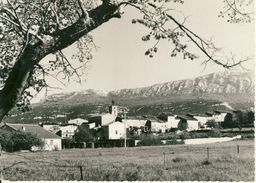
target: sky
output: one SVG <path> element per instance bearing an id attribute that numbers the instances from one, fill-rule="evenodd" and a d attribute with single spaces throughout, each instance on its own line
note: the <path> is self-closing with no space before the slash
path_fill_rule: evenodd
<path id="1" fill-rule="evenodd" d="M 215 72 L 221 72 L 225 71 L 222 67 L 215 64 L 209 64 L 205 67 L 201 64 L 204 60 L 202 54 L 195 47 L 190 47 L 200 57 L 193 61 L 183 59 L 179 57 L 174 58 L 170 56 L 172 46 L 171 43 L 165 41 L 160 44 L 158 53 L 152 59 L 144 55 L 145 51 L 153 45 L 153 42 L 145 42 L 141 41 L 141 37 L 149 31 L 140 24 L 132 24 L 130 20 L 139 16 L 137 10 L 128 7 L 121 19 L 113 19 L 97 28 L 91 33 L 97 46 L 97 50 L 93 50 L 93 59 L 89 62 L 86 74 L 82 78 L 83 82 L 80 84 L 72 81 L 64 86 L 53 80 L 48 80 L 51 85 L 60 87 L 62 89 L 51 89 L 48 94 L 63 92 L 78 91 L 89 89 L 104 90 L 110 91 L 118 89 L 148 86 L 158 83 L 191 78 Z M 222 55 L 230 55 L 232 53 L 238 58 L 245 56 L 253 57 L 254 51 L 254 24 L 243 23 L 239 24 L 226 23 L 226 19 L 218 18 L 219 11 L 223 8 L 222 0 L 186 0 L 183 5 L 176 5 L 175 9 L 180 11 L 174 12 L 178 19 L 182 12 L 187 18 L 185 25 L 202 37 L 206 39 L 212 39 L 216 46 L 223 49 Z M 243 65 L 249 69 L 254 69 L 254 59 Z M 64 54 L 71 55 L 75 48 L 72 46 L 64 50 Z M 39 94 L 33 101 L 43 98 L 44 94 Z M 241 70 L 241 68 L 237 68 L 233 70 Z"/>

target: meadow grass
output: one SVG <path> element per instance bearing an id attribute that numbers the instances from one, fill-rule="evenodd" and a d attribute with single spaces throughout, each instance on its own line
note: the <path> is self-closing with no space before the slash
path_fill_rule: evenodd
<path id="1" fill-rule="evenodd" d="M 81 180 L 81 176 L 79 166 L 83 167 L 82 171 L 84 180 L 101 181 L 134 181 L 138 180 L 145 181 L 233 181 L 254 181 L 254 140 L 240 140 L 238 141 L 199 145 L 176 145 L 158 146 L 126 148 L 80 149 L 67 149 L 60 151 L 49 152 L 5 153 L 0 158 L 0 162 L 4 169 L 3 174 L 4 178 L 8 180 L 31 180 Z M 207 147 L 209 147 L 209 160 L 207 160 Z M 236 146 L 239 145 L 240 149 L 239 155 L 237 152 Z M 165 165 L 163 154 L 165 151 Z"/>

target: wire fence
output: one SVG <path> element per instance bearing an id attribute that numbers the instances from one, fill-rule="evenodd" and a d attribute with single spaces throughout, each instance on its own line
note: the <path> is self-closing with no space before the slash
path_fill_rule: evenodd
<path id="1" fill-rule="evenodd" d="M 8 156 L 17 156 L 24 159 L 20 161 L 14 162 L 8 165 L 1 165 L 2 163 L 0 165 L 1 169 L 0 170 L 0 177 L 3 181 L 4 177 L 3 176 L 6 171 L 11 170 L 15 167 L 21 165 L 26 165 L 31 166 L 32 164 L 36 164 L 32 166 L 35 166 L 40 163 L 40 164 L 48 167 L 65 168 L 70 168 L 74 170 L 79 174 L 80 178 L 80 180 L 85 180 L 84 174 L 85 170 L 85 169 L 96 167 L 101 167 L 105 165 L 113 165 L 117 164 L 118 165 L 123 164 L 128 162 L 124 160 L 127 155 L 127 153 L 123 152 L 125 153 L 118 153 L 119 158 L 120 157 L 124 157 L 123 160 L 107 162 L 102 162 L 99 164 L 89 164 L 83 165 L 85 164 L 80 164 L 72 165 L 62 164 L 58 162 L 53 162 L 42 160 L 35 160 L 37 159 L 27 157 L 26 154 L 22 154 L 8 153 Z M 154 152 L 142 158 L 143 159 L 148 158 L 148 159 L 152 158 L 156 158 L 158 163 L 158 164 L 162 164 L 162 168 L 165 170 L 169 170 L 170 161 L 167 160 L 171 158 L 175 156 L 182 156 L 181 151 L 187 151 L 191 153 L 205 152 L 205 158 L 206 163 L 211 161 L 211 154 L 214 150 L 214 154 L 216 155 L 216 150 L 218 150 L 217 147 L 212 147 L 206 146 L 198 148 L 182 147 L 181 145 L 178 149 L 175 147 L 168 148 L 163 150 L 162 153 L 158 152 Z M 241 152 L 241 145 L 237 144 L 239 145 L 232 146 L 232 154 L 240 154 Z M 104 158 L 107 158 L 107 155 L 112 152 L 110 151 L 112 150 L 106 150 L 99 154 L 100 156 L 104 156 L 103 155 L 102 153 L 106 153 Z M 95 153 L 94 155 L 92 155 L 82 156 L 85 158 L 95 157 Z M 147 151 L 147 148 L 146 148 L 141 150 L 143 151 L 143 150 Z M 138 159 L 134 154 L 131 158 L 135 157 Z M 163 146 L 159 146 L 160 149 Z M 221 156 L 224 153 L 220 153 Z M 134 163 L 136 163 L 135 160 Z M 122 149 L 125 151 L 123 148 Z M 126 148 L 129 149 L 131 148 Z M 131 152 L 130 155 L 132 154 Z"/>

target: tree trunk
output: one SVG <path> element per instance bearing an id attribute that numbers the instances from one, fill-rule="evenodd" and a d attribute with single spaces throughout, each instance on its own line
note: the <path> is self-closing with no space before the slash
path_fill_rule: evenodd
<path id="1" fill-rule="evenodd" d="M 3 118 L 15 105 L 24 91 L 31 72 L 32 72 L 35 64 L 39 61 L 46 55 L 43 50 L 43 46 L 39 41 L 34 45 L 27 45 L 23 52 L 18 59 L 9 75 L 4 87 L 0 92 L 0 122 Z"/>
<path id="2" fill-rule="evenodd" d="M 45 56 L 51 53 L 55 53 L 56 51 L 61 50 L 69 46 L 91 31 L 112 18 L 120 16 L 117 11 L 119 7 L 114 5 L 103 3 L 103 4 L 94 9 L 89 11 L 88 14 L 84 13 L 74 24 L 60 31 L 56 32 L 55 36 L 50 36 L 52 37 L 41 35 L 40 36 L 30 35 L 32 37 L 29 44 L 25 47 L 22 53 L 21 53 L 8 77 L 7 81 L 5 83 L 4 88 L 0 92 L 0 123 L 4 117 L 15 105 L 20 98 L 26 88 L 27 83 L 30 76 L 33 70 L 35 65 L 39 63 Z"/>

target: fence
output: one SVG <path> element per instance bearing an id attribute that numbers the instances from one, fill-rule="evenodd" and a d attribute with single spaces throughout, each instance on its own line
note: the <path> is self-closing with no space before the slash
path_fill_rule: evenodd
<path id="1" fill-rule="evenodd" d="M 86 155 L 82 155 L 81 158 L 89 160 L 96 157 L 97 158 L 101 157 L 106 163 L 99 161 L 93 165 L 88 163 L 86 164 L 80 163 L 82 164 L 71 165 L 61 164 L 61 161 L 57 163 L 55 162 L 40 160 L 33 158 L 27 157 L 26 154 L 8 153 L 8 158 L 16 156 L 15 159 L 25 159 L 23 160 L 17 161 L 7 165 L 0 163 L 0 172 L 3 179 L 3 176 L 7 171 L 14 170 L 14 168 L 21 165 L 25 165 L 33 167 L 39 164 L 46 167 L 65 168 L 71 169 L 76 175 L 76 180 L 87 180 L 85 174 L 88 168 L 97 167 L 101 167 L 109 165 L 116 165 L 123 164 L 131 162 L 140 164 L 140 163 L 146 166 L 150 164 L 150 163 L 159 165 L 160 169 L 166 170 L 170 169 L 170 163 L 174 163 L 174 157 L 183 157 L 187 156 L 181 153 L 181 152 L 185 151 L 192 154 L 200 153 L 202 154 L 203 162 L 210 163 L 212 159 L 213 151 L 215 156 L 225 155 L 226 151 L 218 154 L 219 147 L 211 146 L 202 146 L 199 148 L 192 146 L 185 146 L 180 145 L 176 146 L 165 146 L 145 147 L 127 148 L 101 149 L 98 152 L 97 149 L 79 150 L 78 154 L 84 152 L 90 151 L 91 154 Z M 239 155 L 245 146 L 241 146 L 240 143 L 229 147 L 228 150 L 231 154 Z M 53 156 L 54 154 L 60 152 L 42 152 L 46 155 Z M 36 157 L 40 157 L 38 153 L 32 153 L 28 155 L 32 157 L 36 154 Z M 67 151 L 71 154 L 76 149 Z M 113 157 L 114 160 L 108 161 Z M 172 157 L 172 161 L 167 161 L 171 159 Z M 163 151 L 160 150 L 163 149 Z"/>

